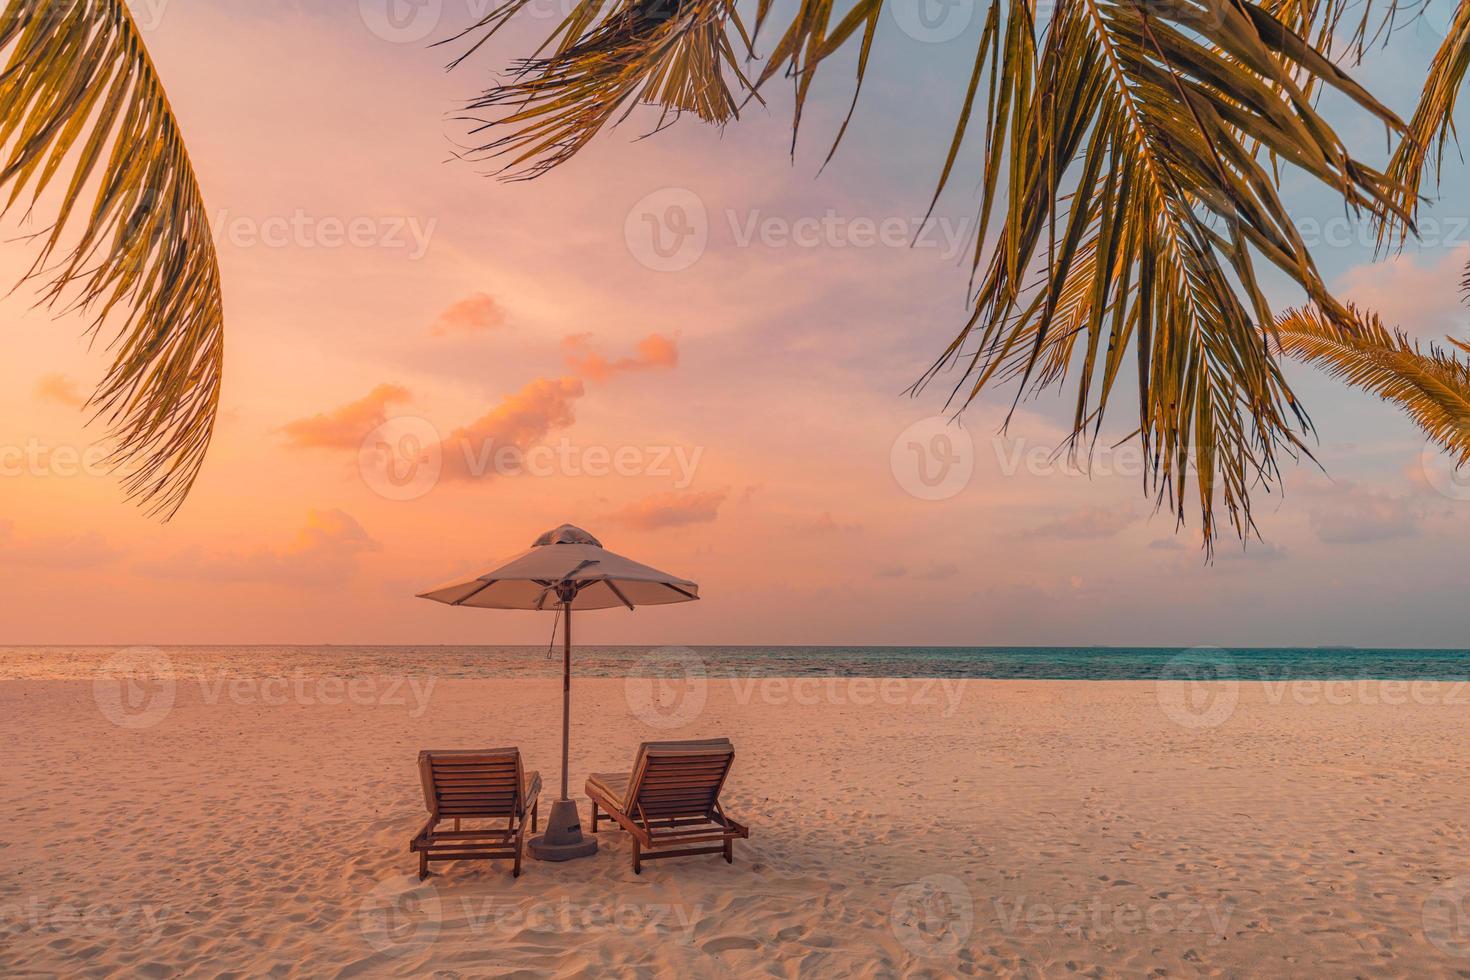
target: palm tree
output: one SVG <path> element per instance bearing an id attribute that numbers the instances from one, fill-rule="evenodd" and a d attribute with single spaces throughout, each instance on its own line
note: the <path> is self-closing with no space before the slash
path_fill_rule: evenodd
<path id="1" fill-rule="evenodd" d="M 984 120 L 971 314 L 919 386 L 947 367 L 959 368 L 951 403 L 961 409 L 991 383 L 1009 383 L 1016 399 L 1069 380 L 1075 392 L 1073 449 L 1095 442 L 1119 373 L 1130 360 L 1137 378 L 1137 434 L 1152 464 L 1150 491 L 1184 523 L 1190 473 L 1207 550 L 1217 534 L 1215 508 L 1221 502 L 1242 539 L 1252 531 L 1250 493 L 1279 480 L 1279 456 L 1305 453 L 1310 422 L 1282 376 L 1277 353 L 1328 363 L 1301 339 L 1282 339 L 1256 270 L 1262 260 L 1285 272 L 1309 298 L 1319 331 L 1357 338 L 1360 318 L 1332 297 L 1278 195 L 1277 169 L 1291 164 L 1335 190 L 1354 212 L 1388 227 L 1412 230 L 1418 181 L 1433 136 L 1442 140 L 1466 61 L 1470 0 L 1461 5 L 1455 38 L 1438 57 L 1423 107 L 1407 125 L 1337 66 L 1330 45 L 1344 33 L 1359 54 L 1373 37 L 1369 13 L 1345 26 L 1346 0 L 1056 0 L 1047 17 L 1036 0 L 988 0 L 962 109 L 933 195 L 936 201 L 953 173 L 976 118 Z M 582 0 L 537 52 L 468 106 L 474 133 L 490 132 L 471 157 L 500 160 L 506 178 L 537 177 L 568 159 L 642 102 L 662 108 L 658 128 L 684 112 L 724 125 L 778 73 L 795 87 L 794 134 L 816 71 L 847 43 L 858 42 L 854 103 L 868 65 L 884 0 L 859 0 L 839 19 L 830 0 L 801 0 L 758 73 L 753 39 L 772 26 L 773 0 L 759 0 L 750 26 L 732 0 Z M 1404 140 L 1389 174 L 1356 159 L 1315 107 L 1313 95 L 1324 86 Z M 506 0 L 458 38 L 472 42 L 459 64 L 530 2 Z"/>
<path id="2" fill-rule="evenodd" d="M 93 336 L 107 331 L 114 360 L 89 402 L 90 411 L 109 426 L 113 460 L 122 473 L 128 495 L 165 519 L 176 511 L 193 485 L 210 443 L 217 408 L 223 361 L 223 309 L 218 263 L 202 197 L 168 99 L 124 0 L 12 0 L 0 15 L 0 50 L 10 52 L 0 79 L 0 147 L 8 147 L 0 177 L 0 188 L 9 188 L 6 210 L 21 206 L 27 219 L 49 190 L 60 191 L 54 223 L 31 236 L 40 246 L 27 278 L 40 280 L 42 301 L 57 310 L 86 310 Z"/>

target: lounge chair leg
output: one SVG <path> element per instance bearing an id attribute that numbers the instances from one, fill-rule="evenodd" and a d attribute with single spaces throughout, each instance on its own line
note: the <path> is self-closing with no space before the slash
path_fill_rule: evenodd
<path id="1" fill-rule="evenodd" d="M 421 851 L 419 855 L 419 879 L 424 880 L 429 876 L 428 861 L 426 852 Z"/>
<path id="2" fill-rule="evenodd" d="M 632 864 L 635 875 L 641 875 L 640 845 L 635 838 L 632 843 Z"/>
<path id="3" fill-rule="evenodd" d="M 726 838 L 723 844 L 723 852 L 724 860 L 728 863 L 733 864 L 733 840 Z"/>
<path id="4" fill-rule="evenodd" d="M 533 833 L 536 833 L 538 829 L 539 815 L 539 799 L 533 804 L 532 815 L 532 828 Z"/>
<path id="5" fill-rule="evenodd" d="M 597 804 L 594 799 L 591 804 L 591 832 L 595 834 L 598 832 L 598 827 L 599 817 Z"/>

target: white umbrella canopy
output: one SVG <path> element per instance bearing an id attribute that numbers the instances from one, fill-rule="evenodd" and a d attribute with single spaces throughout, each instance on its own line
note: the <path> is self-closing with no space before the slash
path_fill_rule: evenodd
<path id="1" fill-rule="evenodd" d="M 697 584 L 660 571 L 604 549 L 594 535 L 567 523 L 540 536 L 530 549 L 473 578 L 452 582 L 418 596 L 451 605 L 477 608 L 560 611 L 563 615 L 564 646 L 561 797 L 552 806 L 545 834 L 530 840 L 532 855 L 545 860 L 567 860 L 596 852 L 596 840 L 582 837 L 577 805 L 568 798 L 568 781 L 572 611 L 682 602 L 699 599 Z"/>
<path id="2" fill-rule="evenodd" d="M 482 608 L 548 610 L 565 607 L 566 585 L 574 588 L 570 606 L 574 611 L 681 602 L 698 599 L 698 585 L 606 550 L 594 536 L 567 523 L 542 535 L 531 548 L 504 561 L 498 566 L 473 578 L 443 585 L 418 596 L 452 605 Z"/>

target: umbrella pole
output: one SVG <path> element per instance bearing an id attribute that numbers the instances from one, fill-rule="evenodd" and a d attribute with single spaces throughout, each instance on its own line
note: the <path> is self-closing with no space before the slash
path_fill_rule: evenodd
<path id="1" fill-rule="evenodd" d="M 569 800 L 569 776 L 568 771 L 569 753 L 570 683 L 571 661 L 571 602 L 567 600 L 564 604 L 563 634 L 564 638 L 563 714 L 562 723 L 563 744 L 562 749 L 561 800 Z"/>
<path id="2" fill-rule="evenodd" d="M 569 751 L 572 600 L 563 600 L 563 631 L 564 645 L 563 668 L 562 767 L 560 797 L 553 804 L 547 819 L 545 833 L 530 838 L 529 846 L 532 856 L 540 860 L 563 861 L 591 855 L 597 851 L 596 837 L 583 837 L 577 805 L 569 796 Z"/>

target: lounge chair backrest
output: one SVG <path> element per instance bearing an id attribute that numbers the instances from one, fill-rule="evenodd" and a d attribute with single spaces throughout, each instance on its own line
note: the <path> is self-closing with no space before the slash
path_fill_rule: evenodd
<path id="1" fill-rule="evenodd" d="M 524 781 L 521 758 L 517 748 L 484 750 L 422 751 L 418 757 L 426 807 L 439 818 L 505 818 L 521 812 Z"/>
<path id="2" fill-rule="evenodd" d="M 714 807 L 733 761 L 734 749 L 729 740 L 723 739 L 643 743 L 638 750 L 627 796 L 629 809 L 649 820 L 704 816 Z"/>

